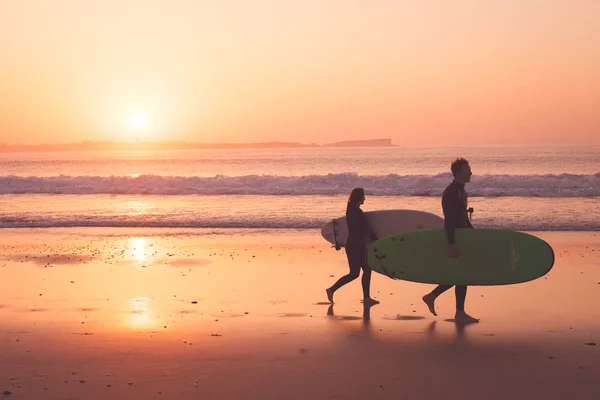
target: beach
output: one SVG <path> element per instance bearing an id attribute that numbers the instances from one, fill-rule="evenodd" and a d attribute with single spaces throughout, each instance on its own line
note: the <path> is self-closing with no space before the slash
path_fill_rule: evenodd
<path id="1" fill-rule="evenodd" d="M 466 311 L 482 320 L 479 324 L 458 327 L 453 321 L 454 291 L 445 292 L 437 301 L 438 318 L 431 315 L 420 299 L 433 286 L 394 280 L 374 273 L 371 294 L 382 303 L 368 309 L 362 308 L 359 279 L 336 292 L 334 306 L 327 305 L 324 289 L 348 271 L 344 251 L 334 251 L 315 229 L 261 229 L 27 228 L 2 230 L 0 245 L 0 360 L 0 392 L 7 399 L 142 399 L 153 398 L 178 399 L 362 399 L 366 398 L 491 399 L 595 399 L 599 395 L 600 357 L 600 232 L 530 232 L 552 244 L 557 259 L 551 272 L 538 280 L 517 285 L 469 288 Z"/>
<path id="2" fill-rule="evenodd" d="M 42 1 L 2 0 L 0 10 L 0 376 L 0 400 L 321 400 L 600 400 L 600 23 L 600 2 L 411 1 Z M 392 279 L 396 275 L 413 281 L 440 283 L 522 283 L 467 287 L 454 288 Z M 386 275 L 368 270 L 362 239 L 376 241 L 367 260 Z M 343 283 L 362 269 L 362 277 L 338 288 Z"/>

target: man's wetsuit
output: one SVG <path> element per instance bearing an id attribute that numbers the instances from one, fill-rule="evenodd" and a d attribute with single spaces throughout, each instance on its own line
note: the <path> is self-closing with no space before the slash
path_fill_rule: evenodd
<path id="1" fill-rule="evenodd" d="M 467 212 L 467 195 L 463 184 L 454 181 L 447 186 L 443 193 L 442 200 L 442 204 L 445 220 L 445 228 L 448 245 L 455 244 L 455 228 L 474 228 L 469 220 Z M 455 289 L 456 299 L 456 309 L 459 311 L 464 311 L 465 302 L 467 290 L 467 286 L 459 286 L 457 285 Z M 449 289 L 454 285 L 438 285 L 432 292 L 436 298 L 442 293 Z"/>

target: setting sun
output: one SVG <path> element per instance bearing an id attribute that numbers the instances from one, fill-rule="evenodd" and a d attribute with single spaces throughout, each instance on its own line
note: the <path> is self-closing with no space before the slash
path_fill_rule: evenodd
<path id="1" fill-rule="evenodd" d="M 129 121 L 129 127 L 135 130 L 143 130 L 147 128 L 149 123 L 148 118 L 145 114 L 139 113 L 135 113 L 130 116 Z"/>

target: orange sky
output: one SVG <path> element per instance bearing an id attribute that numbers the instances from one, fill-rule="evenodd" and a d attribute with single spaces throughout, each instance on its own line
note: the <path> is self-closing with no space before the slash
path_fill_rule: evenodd
<path id="1" fill-rule="evenodd" d="M 388 137 L 401 145 L 600 143 L 600 0 L 460 0 L 456 1 L 268 0 L 159 1 L 135 0 L 2 0 L 0 7 L 0 143 L 49 143 L 95 140 L 179 140 L 205 142 L 294 141 L 323 143 L 337 140 Z M 149 126 L 138 132 L 127 123 L 136 112 L 146 116 Z"/>

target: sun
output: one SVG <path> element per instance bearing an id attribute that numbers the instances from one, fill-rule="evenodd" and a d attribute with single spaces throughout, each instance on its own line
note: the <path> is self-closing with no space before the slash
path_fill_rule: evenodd
<path id="1" fill-rule="evenodd" d="M 129 125 L 132 129 L 140 131 L 145 129 L 148 127 L 149 121 L 148 116 L 142 113 L 134 113 L 136 114 L 132 114 L 129 118 Z"/>

